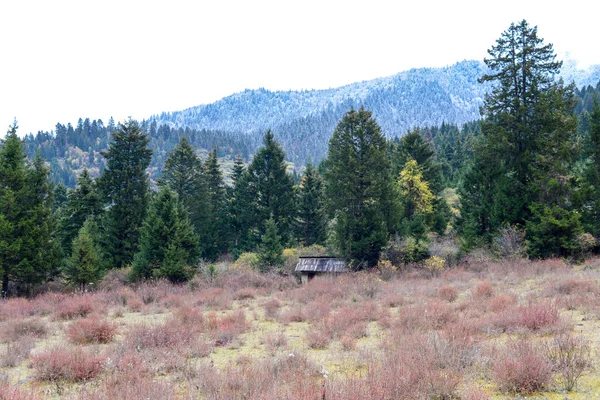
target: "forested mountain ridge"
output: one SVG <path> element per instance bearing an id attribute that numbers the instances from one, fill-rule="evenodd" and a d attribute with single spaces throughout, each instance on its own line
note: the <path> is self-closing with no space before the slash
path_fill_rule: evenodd
<path id="1" fill-rule="evenodd" d="M 443 123 L 460 125 L 480 118 L 479 110 L 489 86 L 478 83 L 478 79 L 487 72 L 484 62 L 470 60 L 441 68 L 422 68 L 401 72 L 393 76 L 355 83 L 333 89 L 304 91 L 270 91 L 265 89 L 247 90 L 224 98 L 212 104 L 196 106 L 185 110 L 153 116 L 151 120 L 174 127 L 189 127 L 197 129 L 212 129 L 238 133 L 254 142 L 260 139 L 267 129 L 272 129 L 286 151 L 289 160 L 303 164 L 309 157 L 318 162 L 324 155 L 328 140 L 335 126 L 341 117 L 348 109 L 363 106 L 373 112 L 385 135 L 390 138 L 403 136 L 409 129 L 419 126 L 439 126 Z M 577 69 L 575 61 L 567 61 L 561 77 L 567 82 L 575 82 L 577 88 L 600 82 L 600 66 L 594 66 L 585 71 Z"/>
<path id="2" fill-rule="evenodd" d="M 485 63 L 477 61 L 463 61 L 448 67 L 413 69 L 390 76 L 325 90 L 295 91 L 270 91 L 265 89 L 249 90 L 231 95 L 211 104 L 194 107 L 181 111 L 156 115 L 142 122 L 142 129 L 148 132 L 153 156 L 150 168 L 151 177 L 157 178 L 167 154 L 178 142 L 181 136 L 187 136 L 196 148 L 207 150 L 216 145 L 220 158 L 231 162 L 238 152 L 247 161 L 260 146 L 265 131 L 270 128 L 286 152 L 286 159 L 302 166 L 309 160 L 317 163 L 325 156 L 329 139 L 342 115 L 350 109 L 362 106 L 372 111 L 387 138 L 398 138 L 414 127 L 459 126 L 480 118 L 479 111 L 488 87 L 476 82 L 486 71 Z M 38 151 L 50 163 L 53 179 L 72 187 L 82 169 L 86 166 L 95 177 L 103 168 L 103 158 L 99 152 L 107 148 L 111 133 L 116 128 L 112 119 L 106 124 L 99 120 L 80 119 L 76 125 L 57 123 L 55 131 L 26 135 L 26 149 L 31 158 Z M 574 81 L 577 87 L 584 88 L 579 94 L 582 99 L 578 112 L 588 108 L 596 90 L 585 90 L 586 85 L 600 81 L 600 66 L 594 66 L 585 71 L 578 70 L 574 62 L 566 61 L 560 76 L 567 82 Z"/>

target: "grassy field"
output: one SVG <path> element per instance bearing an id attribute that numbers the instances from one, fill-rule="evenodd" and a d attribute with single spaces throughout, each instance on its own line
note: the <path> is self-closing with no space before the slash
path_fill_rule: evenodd
<path id="1" fill-rule="evenodd" d="M 177 286 L 162 281 L 125 287 L 120 272 L 114 272 L 93 292 L 82 295 L 47 293 L 32 299 L 10 299 L 0 303 L 0 399 L 346 399 L 458 399 L 469 400 L 530 398 L 541 399 L 600 399 L 598 351 L 600 347 L 600 259 L 591 259 L 581 266 L 572 267 L 559 260 L 494 262 L 473 259 L 432 276 L 418 269 L 392 274 L 362 273 L 333 278 L 316 278 L 303 287 L 292 277 L 223 270 L 215 279 L 197 278 L 189 285 Z"/>

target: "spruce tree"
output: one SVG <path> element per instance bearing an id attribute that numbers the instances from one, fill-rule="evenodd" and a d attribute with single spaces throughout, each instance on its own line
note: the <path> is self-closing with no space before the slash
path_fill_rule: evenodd
<path id="1" fill-rule="evenodd" d="M 292 228 L 296 212 L 295 196 L 292 177 L 286 172 L 285 154 L 279 143 L 275 141 L 273 133 L 269 130 L 265 134 L 262 147 L 257 151 L 248 169 L 249 192 L 254 204 L 254 218 L 253 227 L 260 237 L 265 231 L 265 223 L 271 216 L 274 220 L 282 237 L 282 242 L 288 244 L 293 236 Z"/>
<path id="2" fill-rule="evenodd" d="M 177 194 L 167 186 L 162 186 L 151 202 L 149 209 L 141 230 L 140 250 L 135 256 L 132 268 L 132 279 L 144 279 L 164 277 L 174 282 L 186 281 L 193 276 L 193 267 L 199 256 L 198 239 L 183 205 L 179 200 Z"/>
<path id="3" fill-rule="evenodd" d="M 188 139 L 184 136 L 180 140 L 178 144 L 169 154 L 162 172 L 162 177 L 159 181 L 159 185 L 167 185 L 176 193 L 188 212 L 196 233 L 202 238 L 206 237 L 210 219 L 209 215 L 210 209 L 208 199 L 207 185 L 203 167 L 201 160 L 195 152 Z"/>
<path id="4" fill-rule="evenodd" d="M 113 133 L 113 140 L 110 144 L 109 149 L 101 154 L 107 159 L 107 166 L 100 179 L 100 184 L 109 207 L 105 220 L 105 236 L 103 245 L 113 268 L 121 268 L 130 264 L 138 248 L 140 235 L 140 228 L 145 217 L 149 200 L 149 184 L 146 170 L 151 160 L 152 151 L 148 148 L 149 138 L 144 134 L 136 121 L 129 119 L 124 123 L 120 123 L 117 131 Z"/>
<path id="5" fill-rule="evenodd" d="M 324 200 L 323 184 L 321 176 L 313 165 L 309 163 L 301 180 L 300 185 L 298 205 L 298 228 L 299 238 L 305 246 L 309 246 L 313 244 L 321 244 L 325 241 L 327 220 L 325 215 Z"/>
<path id="6" fill-rule="evenodd" d="M 16 134 L 17 127 L 15 122 L 10 128 L 0 147 L 0 272 L 2 279 L 2 292 L 7 294 L 9 282 L 15 280 L 19 275 L 19 265 L 21 261 L 21 249 L 25 239 L 25 232 L 20 229 L 20 225 L 27 212 L 24 206 L 26 197 L 26 158 L 23 144 Z"/>
<path id="7" fill-rule="evenodd" d="M 253 217 L 254 210 L 252 206 L 252 200 L 249 193 L 248 176 L 242 158 L 238 155 L 235 161 L 231 176 L 232 180 L 232 185 L 228 192 L 228 226 L 232 237 L 231 244 L 231 251 L 235 257 L 251 248 L 250 230 Z"/>
<path id="8" fill-rule="evenodd" d="M 74 239 L 78 234 L 85 221 L 92 216 L 100 216 L 103 210 L 103 203 L 95 181 L 91 178 L 87 169 L 84 169 L 77 181 L 77 188 L 68 192 L 67 200 L 60 213 L 60 217 L 58 229 L 58 237 L 62 246 L 63 254 L 67 255 L 71 254 L 71 246 Z"/>
<path id="9" fill-rule="evenodd" d="M 72 250 L 64 272 L 65 277 L 70 284 L 79 287 L 80 292 L 85 292 L 88 286 L 97 282 L 102 278 L 104 271 L 102 267 L 101 255 L 98 246 L 94 239 L 94 234 L 95 228 L 93 218 L 89 218 L 85 222 L 72 242 Z"/>
<path id="10" fill-rule="evenodd" d="M 29 293 L 34 286 L 41 283 L 58 272 L 60 252 L 54 240 L 55 222 L 52 215 L 52 186 L 48 177 L 49 171 L 44 162 L 38 154 L 29 166 L 26 161 L 24 146 L 16 133 L 17 127 L 15 122 L 10 128 L 5 139 L 0 147 L 0 274 L 2 281 L 2 291 L 7 292 L 11 281 L 15 283 L 20 292 Z"/>
<path id="11" fill-rule="evenodd" d="M 386 156 L 387 144 L 379 126 L 370 112 L 362 108 L 357 111 L 352 110 L 345 114 L 337 126 L 330 141 L 328 157 L 325 175 L 327 201 L 330 212 L 335 218 L 335 237 L 338 249 L 341 255 L 350 260 L 355 267 L 373 266 L 377 262 L 381 248 L 386 242 L 388 235 L 388 226 L 386 226 L 386 210 L 389 206 L 388 199 L 393 198 L 390 193 L 392 186 L 389 161 Z"/>
<path id="12" fill-rule="evenodd" d="M 587 232 L 591 232 L 597 239 L 600 235 L 600 103 L 596 97 L 589 115 L 589 126 L 586 147 L 587 162 L 584 174 L 584 180 L 581 186 L 583 186 L 580 195 L 580 208 L 582 211 L 582 221 Z"/>
<path id="13" fill-rule="evenodd" d="M 223 175 L 219 166 L 216 147 L 212 149 L 204 165 L 207 197 L 208 201 L 208 219 L 205 232 L 201 239 L 201 244 L 203 252 L 203 257 L 214 261 L 220 255 L 227 251 L 229 236 L 227 230 L 227 224 L 226 193 Z"/>
<path id="14" fill-rule="evenodd" d="M 258 264 L 261 272 L 268 272 L 280 266 L 284 263 L 285 259 L 283 256 L 283 248 L 280 235 L 278 235 L 278 231 L 276 223 L 273 217 L 270 217 L 265 223 L 265 232 L 261 237 L 261 241 L 259 245 L 257 257 L 258 257 Z"/>
<path id="15" fill-rule="evenodd" d="M 492 83 L 492 91 L 486 96 L 482 110 L 485 118 L 482 124 L 482 137 L 475 149 L 475 163 L 463 180 L 461 191 L 463 199 L 463 220 L 460 228 L 472 232 L 468 236 L 474 237 L 478 234 L 484 234 L 490 239 L 503 224 L 528 226 L 527 233 L 536 231 L 533 226 L 541 221 L 539 217 L 557 213 L 555 207 L 567 209 L 571 207 L 570 176 L 577 151 L 576 132 L 576 122 L 573 115 L 573 88 L 554 79 L 562 64 L 556 60 L 551 44 L 544 44 L 542 39 L 537 36 L 537 27 L 532 28 L 524 20 L 517 24 L 512 24 L 501 36 L 488 52 L 491 57 L 484 60 L 490 71 L 479 81 Z M 484 189 L 488 193 L 475 193 Z"/>

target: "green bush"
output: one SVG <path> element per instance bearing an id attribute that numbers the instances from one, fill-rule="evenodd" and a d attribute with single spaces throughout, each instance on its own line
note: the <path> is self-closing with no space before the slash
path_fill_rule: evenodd
<path id="1" fill-rule="evenodd" d="M 526 225 L 526 237 L 529 256 L 533 258 L 570 257 L 579 253 L 581 244 L 578 239 L 583 232 L 579 212 L 566 210 L 557 206 L 550 207 L 537 204 L 532 206 L 533 218 Z"/>

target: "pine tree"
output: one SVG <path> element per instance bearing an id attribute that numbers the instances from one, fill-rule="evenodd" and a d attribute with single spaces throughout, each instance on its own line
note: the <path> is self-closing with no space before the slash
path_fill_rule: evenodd
<path id="1" fill-rule="evenodd" d="M 258 264 L 261 272 L 268 272 L 283 264 L 285 260 L 283 256 L 283 247 L 281 243 L 281 238 L 278 234 L 277 224 L 272 216 L 265 222 L 265 232 L 261 237 L 261 242 L 260 242 L 257 256 L 258 258 Z"/>
<path id="2" fill-rule="evenodd" d="M 212 149 L 204 165 L 209 215 L 204 235 L 201 237 L 201 241 L 203 252 L 203 257 L 214 261 L 220 255 L 227 251 L 229 238 L 227 229 L 226 191 L 222 173 L 219 166 L 216 148 Z"/>
<path id="3" fill-rule="evenodd" d="M 249 189 L 250 195 L 254 200 L 254 218 L 253 227 L 260 236 L 265 232 L 265 223 L 271 216 L 274 220 L 282 237 L 283 243 L 288 243 L 293 236 L 292 227 L 296 212 L 295 197 L 292 178 L 286 171 L 285 154 L 279 143 L 275 140 L 272 131 L 267 131 L 263 140 L 264 145 L 256 153 L 248 169 Z"/>
<path id="4" fill-rule="evenodd" d="M 68 259 L 67 266 L 64 272 L 65 277 L 70 284 L 78 286 L 81 292 L 85 292 L 88 286 L 97 282 L 102 278 L 104 272 L 102 266 L 100 252 L 97 244 L 94 239 L 95 222 L 91 218 L 85 221 L 85 222 L 72 242 L 72 250 L 70 258 Z"/>
<path id="5" fill-rule="evenodd" d="M 305 246 L 309 246 L 313 244 L 321 244 L 325 241 L 326 231 L 326 218 L 324 206 L 324 199 L 323 184 L 321 176 L 313 165 L 309 163 L 301 180 L 299 193 L 298 208 L 298 227 L 299 237 L 301 241 Z"/>
<path id="6" fill-rule="evenodd" d="M 151 202 L 147 216 L 144 221 L 141 233 L 140 250 L 135 256 L 132 268 L 132 279 L 145 279 L 163 277 L 175 282 L 185 281 L 193 276 L 193 266 L 199 255 L 198 241 L 183 205 L 179 200 L 177 194 L 167 186 L 162 186 Z"/>
<path id="7" fill-rule="evenodd" d="M 162 177 L 159 181 L 159 185 L 167 185 L 176 193 L 188 212 L 196 233 L 202 237 L 206 236 L 210 218 L 209 213 L 208 190 L 202 162 L 195 152 L 188 139 L 184 135 L 178 144 L 169 154 L 162 172 Z"/>
<path id="8" fill-rule="evenodd" d="M 74 239 L 78 234 L 85 221 L 92 216 L 97 216 L 101 215 L 103 208 L 102 200 L 95 181 L 91 178 L 87 169 L 84 169 L 77 181 L 77 187 L 73 190 L 69 191 L 66 203 L 61 211 L 58 229 L 58 237 L 65 255 L 71 254 L 71 246 Z"/>
<path id="9" fill-rule="evenodd" d="M 372 266 L 377 262 L 381 248 L 386 242 L 388 234 L 386 223 L 386 209 L 392 186 L 390 171 L 390 165 L 386 156 L 387 145 L 380 128 L 370 113 L 362 108 L 357 111 L 352 110 L 345 114 L 337 126 L 330 141 L 325 176 L 327 201 L 330 214 L 335 216 L 335 236 L 339 253 L 351 261 L 355 267 Z"/>
<path id="10" fill-rule="evenodd" d="M 101 154 L 107 159 L 107 166 L 100 179 L 100 184 L 109 206 L 105 221 L 106 234 L 103 245 L 113 268 L 121 268 L 130 264 L 138 248 L 140 235 L 140 229 L 146 213 L 149 200 L 149 184 L 146 169 L 150 163 L 152 152 L 148 147 L 149 139 L 142 131 L 137 121 L 130 119 L 119 125 L 118 130 L 113 133 L 113 140 L 110 144 L 109 149 Z"/>

